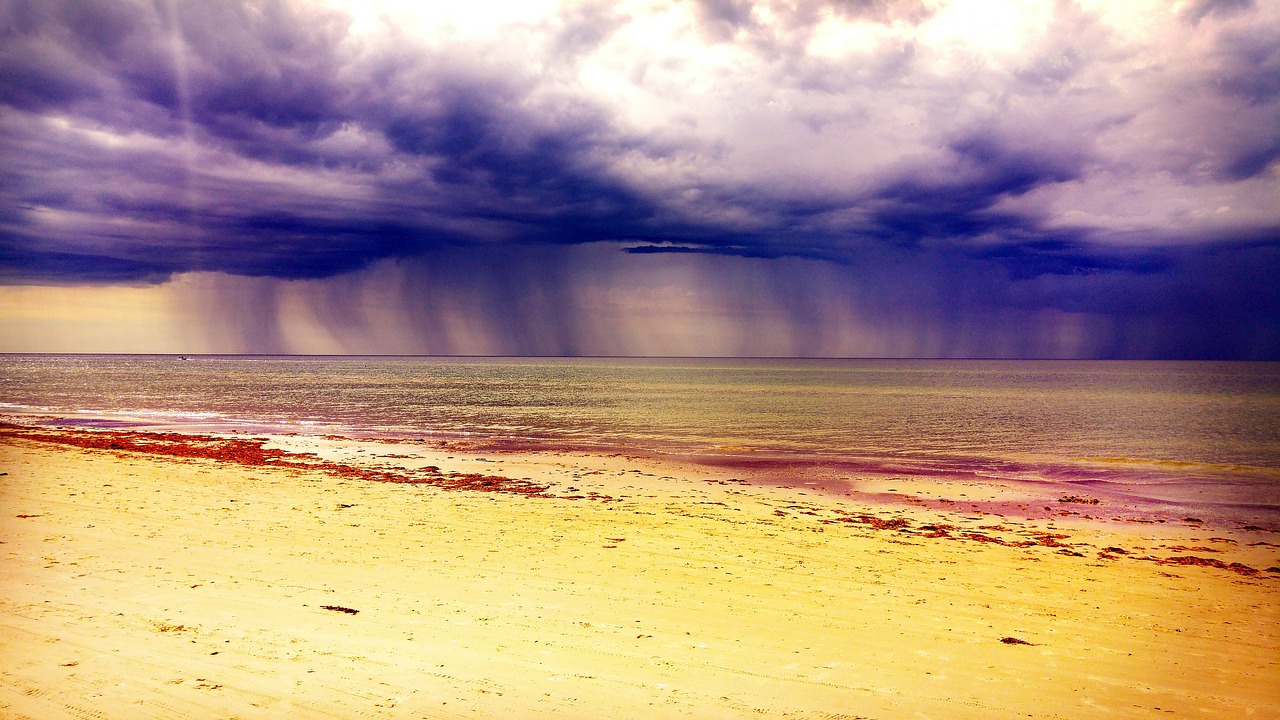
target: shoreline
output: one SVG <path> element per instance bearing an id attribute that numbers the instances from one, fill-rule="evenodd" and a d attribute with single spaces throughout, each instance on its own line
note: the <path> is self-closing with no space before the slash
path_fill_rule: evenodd
<path id="1" fill-rule="evenodd" d="M 551 437 L 535 438 L 401 431 L 370 432 L 338 427 L 293 427 L 248 423 L 216 424 L 157 422 L 129 416 L 116 418 L 0 414 L 0 424 L 73 431 L 176 434 L 195 437 L 260 438 L 288 447 L 291 438 L 322 438 L 331 442 L 406 446 L 416 453 L 447 449 L 459 452 L 510 456 L 567 452 L 585 457 L 618 456 L 745 479 L 752 485 L 805 489 L 866 504 L 919 506 L 946 513 L 973 512 L 1038 520 L 1075 516 L 1088 520 L 1133 523 L 1185 524 L 1192 519 L 1205 527 L 1256 528 L 1280 534 L 1280 503 L 1271 488 L 1280 487 L 1280 468 L 1122 457 L 1072 459 L 930 455 L 841 456 L 749 448 L 701 449 L 604 442 L 562 441 Z"/>
<path id="2" fill-rule="evenodd" d="M 433 717 L 592 717 L 759 716 L 892 718 L 919 713 L 942 717 L 1168 717 L 1167 712 L 1232 716 L 1280 712 L 1280 554 L 1275 533 L 1183 523 L 1121 523 L 1070 516 L 1034 520 L 839 497 L 805 488 L 746 484 L 724 469 L 615 454 L 467 452 L 463 449 L 297 435 L 262 439 L 5 426 L 0 438 L 4 617 L 0 651 L 13 660 L 0 676 L 0 709 L 15 717 L 76 717 L 92 706 L 111 716 L 169 716 L 159 708 L 188 706 L 190 716 Z"/>
<path id="3" fill-rule="evenodd" d="M 744 471 L 744 464 L 699 457 L 638 452 L 594 452 L 578 448 L 527 447 L 472 439 L 453 440 L 358 437 L 331 434 L 222 432 L 198 433 L 180 431 L 20 424 L 0 421 L 0 439 L 21 438 L 88 449 L 141 452 L 165 457 L 202 458 L 252 467 L 267 466 L 317 471 L 374 482 L 387 482 L 576 499 L 612 500 L 609 484 L 600 484 L 583 497 L 552 491 L 558 485 L 566 485 L 551 476 L 542 476 L 540 485 L 527 477 L 516 478 L 490 474 L 493 457 L 526 464 L 537 458 L 573 458 L 586 465 L 619 461 L 647 466 L 659 474 L 699 476 L 707 482 L 812 494 L 838 504 L 842 503 L 903 517 L 920 510 L 935 523 L 966 515 L 1032 524 L 1066 524 L 1086 528 L 1121 528 L 1126 525 L 1169 526 L 1175 532 L 1235 533 L 1263 546 L 1280 540 L 1280 526 L 1250 524 L 1249 520 L 1223 519 L 1224 513 L 1196 512 L 1212 519 L 1188 515 L 1185 508 L 1160 513 L 1140 503 L 1105 502 L 1084 490 L 1055 483 L 949 474 L 938 470 L 924 475 L 882 473 L 861 477 L 844 492 L 821 480 L 807 480 L 802 471 L 794 478 L 765 477 Z M 450 462 L 466 467 L 465 471 L 440 467 Z M 849 521 L 847 514 L 836 513 L 836 520 Z"/>

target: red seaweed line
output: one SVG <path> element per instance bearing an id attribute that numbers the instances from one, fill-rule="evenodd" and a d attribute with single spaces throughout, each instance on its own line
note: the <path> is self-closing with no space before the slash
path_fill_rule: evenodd
<path id="1" fill-rule="evenodd" d="M 548 486 L 499 476 L 470 473 L 444 473 L 431 466 L 409 474 L 361 468 L 351 465 L 324 460 L 311 453 L 294 453 L 264 447 L 266 441 L 261 439 L 219 438 L 210 436 L 132 431 L 86 431 L 36 428 L 0 422 L 0 436 L 112 452 L 131 452 L 190 459 L 207 459 L 251 467 L 270 467 L 324 472 L 334 477 L 401 484 L 425 484 L 449 490 L 468 490 L 516 494 L 533 497 L 547 497 Z"/>

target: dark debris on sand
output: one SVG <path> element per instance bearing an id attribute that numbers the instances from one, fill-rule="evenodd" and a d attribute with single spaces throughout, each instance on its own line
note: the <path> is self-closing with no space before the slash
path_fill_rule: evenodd
<path id="1" fill-rule="evenodd" d="M 327 610 L 353 615 L 358 614 L 359 610 L 342 606 L 332 605 L 324 605 L 320 608 Z"/>
<path id="2" fill-rule="evenodd" d="M 1014 637 L 1008 636 L 1000 639 L 1000 642 L 1009 645 L 1020 645 L 1035 646 L 1036 644 Z"/>

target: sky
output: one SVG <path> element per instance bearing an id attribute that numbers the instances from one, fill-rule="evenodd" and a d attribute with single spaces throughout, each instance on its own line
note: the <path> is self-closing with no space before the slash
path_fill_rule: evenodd
<path id="1" fill-rule="evenodd" d="M 1273 0 L 836 0 L 643 2 L 279 0 L 0 0 L 0 351 L 1224 359 L 1280 359 L 1280 3 Z"/>

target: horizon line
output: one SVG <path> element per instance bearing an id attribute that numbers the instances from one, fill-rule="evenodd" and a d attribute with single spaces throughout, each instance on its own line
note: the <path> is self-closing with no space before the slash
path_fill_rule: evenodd
<path id="1" fill-rule="evenodd" d="M 833 360 L 856 361 L 1024 361 L 1047 362 L 1242 362 L 1265 363 L 1280 362 L 1280 359 L 1199 358 L 1120 358 L 988 356 L 843 356 L 825 355 L 803 356 L 779 355 L 508 355 L 468 354 L 396 353 L 283 353 L 261 352 L 109 352 L 75 351 L 0 351 L 0 356 L 97 356 L 195 358 L 376 358 L 469 359 L 553 359 L 648 360 Z"/>

